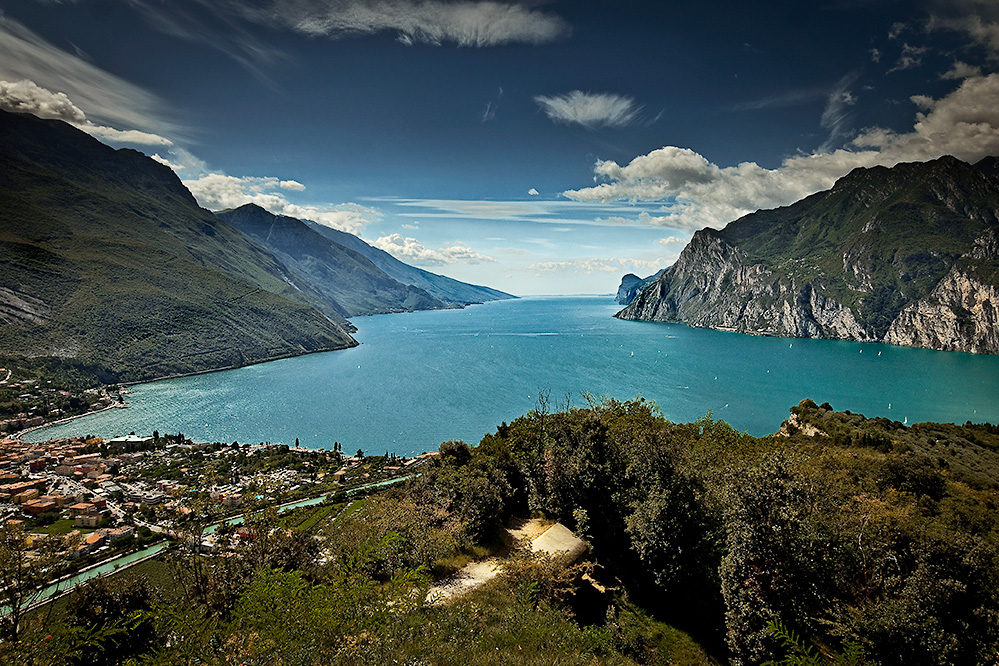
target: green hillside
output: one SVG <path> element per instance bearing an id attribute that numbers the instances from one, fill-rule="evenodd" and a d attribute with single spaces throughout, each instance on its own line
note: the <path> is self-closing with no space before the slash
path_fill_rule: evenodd
<path id="1" fill-rule="evenodd" d="M 754 213 L 732 223 L 718 233 L 721 238 L 747 253 L 750 261 L 761 263 L 799 285 L 812 283 L 824 293 L 854 310 L 861 324 L 869 325 L 875 336 L 880 338 L 905 304 L 925 297 L 985 230 L 997 224 L 999 205 L 999 179 L 986 162 L 974 166 L 948 156 L 929 162 L 856 170 L 838 181 L 832 189 L 811 196 L 788 207 Z"/>
<path id="2" fill-rule="evenodd" d="M 349 324 L 337 312 L 337 304 L 291 274 L 273 255 L 200 207 L 172 171 L 135 151 L 114 150 L 66 124 L 19 114 L 0 113 L 0 326 L 0 353 L 15 356 L 59 356 L 103 366 L 124 381 L 224 367 L 306 352 L 353 346 Z"/>

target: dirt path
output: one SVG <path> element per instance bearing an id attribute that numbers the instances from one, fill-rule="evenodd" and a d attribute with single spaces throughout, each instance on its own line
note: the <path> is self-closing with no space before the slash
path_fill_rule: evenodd
<path id="1" fill-rule="evenodd" d="M 497 576 L 501 568 L 501 562 L 517 546 L 525 542 L 531 543 L 552 526 L 553 522 L 540 519 L 526 519 L 514 518 L 505 529 L 504 539 L 506 546 L 495 556 L 468 564 L 452 577 L 433 586 L 428 592 L 427 599 L 428 603 L 445 603 L 453 598 L 473 590 Z"/>

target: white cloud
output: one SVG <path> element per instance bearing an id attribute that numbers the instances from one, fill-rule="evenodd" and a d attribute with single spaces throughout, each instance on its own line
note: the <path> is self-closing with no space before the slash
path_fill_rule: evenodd
<path id="1" fill-rule="evenodd" d="M 20 23 L 0 14 L 0 78 L 9 82 L 30 81 L 46 91 L 57 91 L 70 100 L 72 105 L 100 127 L 106 125 L 129 128 L 153 135 L 175 137 L 182 133 L 180 128 L 164 120 L 161 115 L 164 104 L 146 91 L 106 72 L 78 57 L 60 49 L 43 39 Z M 61 118 L 69 122 L 73 118 Z"/>
<path id="2" fill-rule="evenodd" d="M 598 222 L 614 224 L 635 224 L 657 226 L 673 226 L 675 221 L 672 214 L 664 216 L 654 216 L 643 210 L 635 219 L 629 218 L 622 216 L 613 216 L 606 218 L 598 218 Z"/>
<path id="3" fill-rule="evenodd" d="M 384 206 L 396 209 L 395 215 L 401 218 L 438 220 L 449 219 L 557 225 L 618 226 L 622 224 L 648 224 L 659 223 L 668 227 L 673 220 L 658 216 L 663 213 L 673 214 L 673 210 L 664 210 L 662 205 L 625 203 L 611 204 L 561 199 L 549 200 L 538 198 L 514 201 L 418 199 L 381 198 L 375 200 Z"/>
<path id="4" fill-rule="evenodd" d="M 973 66 L 960 61 L 955 61 L 953 67 L 947 72 L 941 75 L 941 78 L 947 80 L 961 80 L 972 77 L 977 77 L 982 75 L 981 67 Z"/>
<path id="5" fill-rule="evenodd" d="M 177 171 L 184 169 L 183 165 L 172 162 L 168 159 L 163 157 L 157 153 L 155 153 L 149 157 L 157 162 L 166 166 L 176 172 Z"/>
<path id="6" fill-rule="evenodd" d="M 887 73 L 914 68 L 922 65 L 922 56 L 928 51 L 928 47 L 916 47 L 904 42 L 901 55 L 893 68 L 889 69 Z"/>
<path id="7" fill-rule="evenodd" d="M 825 87 L 809 87 L 785 92 L 746 102 L 742 102 L 735 105 L 735 110 L 755 110 L 803 105 L 824 97 L 828 98 L 830 91 Z"/>
<path id="8" fill-rule="evenodd" d="M 565 94 L 550 96 L 537 95 L 534 100 L 551 120 L 555 122 L 569 124 L 578 124 L 592 130 L 602 126 L 617 127 L 627 126 L 636 120 L 641 107 L 636 107 L 632 98 L 619 95 L 606 93 L 594 94 L 576 90 Z"/>
<path id="9" fill-rule="evenodd" d="M 420 214 L 407 214 L 411 216 L 442 217 L 453 217 L 473 219 L 519 219 L 546 214 L 540 202 L 464 200 L 418 199 L 397 200 L 399 206 L 426 208 L 432 209 L 434 213 Z"/>
<path id="10" fill-rule="evenodd" d="M 249 203 L 253 203 L 275 214 L 310 220 L 329 227 L 357 234 L 369 223 L 381 217 L 378 211 L 351 203 L 332 206 L 318 206 L 293 204 L 277 191 L 282 186 L 280 179 L 268 177 L 237 177 L 220 174 L 206 174 L 196 178 L 183 181 L 184 185 L 192 192 L 200 205 L 214 211 L 235 208 Z"/>
<path id="11" fill-rule="evenodd" d="M 402 260 L 425 265 L 440 265 L 460 263 L 476 264 L 487 263 L 495 263 L 495 259 L 486 255 L 479 253 L 459 243 L 452 243 L 438 249 L 427 248 L 414 238 L 404 237 L 400 234 L 396 233 L 376 239 L 372 245 L 385 251 Z"/>
<path id="12" fill-rule="evenodd" d="M 286 190 L 297 191 L 301 191 L 305 190 L 305 186 L 301 183 L 294 180 L 284 180 L 279 182 L 279 187 Z"/>
<path id="13" fill-rule="evenodd" d="M 17 113 L 29 113 L 41 118 L 63 120 L 99 139 L 112 142 L 144 145 L 167 146 L 173 145 L 171 140 L 155 134 L 138 130 L 119 130 L 106 126 L 96 125 L 87 119 L 85 113 L 71 101 L 65 93 L 50 91 L 29 80 L 14 81 L 0 81 L 0 109 Z"/>
<path id="14" fill-rule="evenodd" d="M 528 190 L 528 194 L 532 196 L 537 196 L 539 195 L 539 191 L 533 187 Z"/>
<path id="15" fill-rule="evenodd" d="M 682 246 L 686 244 L 689 240 L 689 238 L 683 238 L 674 236 L 670 236 L 666 238 L 659 239 L 655 242 L 666 247 L 673 247 L 678 245 Z"/>
<path id="16" fill-rule="evenodd" d="M 238 4 L 213 0 L 194 0 L 186 4 L 196 5 L 195 12 L 177 0 L 165 3 L 160 0 L 128 0 L 129 7 L 137 12 L 156 29 L 172 37 L 207 46 L 225 54 L 262 80 L 269 81 L 267 71 L 270 66 L 288 58 L 286 54 L 253 36 L 239 20 L 254 10 L 243 9 Z M 210 12 L 213 16 L 209 19 L 206 12 Z"/>
<path id="17" fill-rule="evenodd" d="M 112 142 L 154 146 L 172 146 L 173 142 L 167 138 L 151 133 L 138 130 L 119 130 L 106 126 L 99 126 L 89 122 L 76 126 L 98 139 Z"/>
<path id="18" fill-rule="evenodd" d="M 592 187 L 566 191 L 565 196 L 576 201 L 605 202 L 620 200 L 663 201 L 665 212 L 670 212 L 668 225 L 676 229 L 720 228 L 732 220 L 759 209 L 788 205 L 810 194 L 829 188 L 836 180 L 855 168 L 879 165 L 892 166 L 900 162 L 929 160 L 949 154 L 969 162 L 975 162 L 988 155 L 999 155 L 999 73 L 987 76 L 966 78 L 954 92 L 938 100 L 919 96 L 911 99 L 920 108 L 912 132 L 900 133 L 880 128 L 866 129 L 851 142 L 850 148 L 788 157 L 777 169 L 766 169 L 751 161 L 723 169 L 690 149 L 668 146 L 637 157 L 623 167 L 612 161 L 598 161 L 595 167 L 596 178 L 605 181 Z"/>
<path id="19" fill-rule="evenodd" d="M 950 17 L 935 16 L 929 21 L 928 30 L 934 30 L 942 29 L 963 33 L 970 38 L 971 42 L 986 49 L 992 59 L 999 59 L 999 6 L 990 0 L 982 3 L 966 2 L 957 2 L 955 7 L 951 8 L 957 11 L 961 15 Z"/>
<path id="20" fill-rule="evenodd" d="M 571 32 L 568 24 L 558 16 L 531 8 L 528 3 L 521 4 L 491 1 L 471 1 L 445 2 L 438 0 L 379 0 L 372 2 L 361 0 L 333 0 L 322 2 L 314 0 L 274 0 L 266 10 L 243 9 L 243 15 L 259 22 L 278 24 L 311 36 L 326 36 L 334 39 L 389 31 L 397 34 L 399 40 L 405 44 L 422 43 L 437 45 L 449 43 L 467 47 L 486 47 L 512 43 L 544 44 L 565 37 Z"/>
<path id="21" fill-rule="evenodd" d="M 620 274 L 624 272 L 632 272 L 644 274 L 652 274 L 671 263 L 665 259 L 647 260 L 628 258 L 610 257 L 608 258 L 589 258 L 559 261 L 550 261 L 538 262 L 528 266 L 528 270 L 533 270 L 539 275 L 546 273 L 556 273 L 580 275 L 605 274 Z"/>
<path id="22" fill-rule="evenodd" d="M 827 103 L 820 120 L 821 127 L 829 131 L 829 136 L 824 144 L 819 148 L 819 152 L 828 152 L 846 132 L 847 125 L 851 117 L 851 109 L 856 103 L 856 98 L 849 89 L 858 78 L 858 73 L 850 73 L 841 79 L 827 96 Z"/>
<path id="23" fill-rule="evenodd" d="M 18 113 L 29 113 L 45 119 L 57 119 L 72 123 L 83 123 L 86 119 L 86 115 L 69 98 L 65 93 L 59 92 L 54 93 L 40 86 L 29 80 L 22 80 L 14 82 L 0 81 L 0 108 L 7 111 Z"/>

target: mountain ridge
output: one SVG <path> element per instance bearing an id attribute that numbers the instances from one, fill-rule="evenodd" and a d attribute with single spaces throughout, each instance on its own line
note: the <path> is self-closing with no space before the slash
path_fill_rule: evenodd
<path id="1" fill-rule="evenodd" d="M 617 314 L 618 318 L 669 321 L 754 334 L 872 341 L 980 353 L 999 353 L 999 333 L 996 322 L 998 272 L 993 237 L 999 218 L 999 172 L 995 158 L 972 166 L 949 156 L 928 162 L 856 169 L 839 180 L 830 190 L 812 195 L 790 206 L 746 215 L 721 230 L 705 229 L 696 232 L 676 263 Z"/>
<path id="2" fill-rule="evenodd" d="M 460 306 L 483 303 L 489 301 L 516 298 L 516 296 L 488 287 L 466 283 L 407 264 L 381 249 L 371 245 L 353 234 L 331 228 L 309 220 L 302 220 L 309 227 L 333 241 L 364 256 L 390 276 L 402 283 L 421 288 L 434 297 L 452 306 Z"/>
<path id="3" fill-rule="evenodd" d="M 117 379 L 134 381 L 241 365 L 291 355 L 356 346 L 350 332 L 357 330 L 338 313 L 334 303 L 292 273 L 272 254 L 199 206 L 173 171 L 133 150 L 115 150 L 60 121 L 4 112 L 0 114 L 0 208 L 3 220 L 0 237 L 0 353 L 15 356 L 55 356 L 103 366 Z"/>
<path id="4" fill-rule="evenodd" d="M 273 214 L 254 204 L 247 204 L 238 208 L 216 212 L 215 215 L 272 252 L 287 266 L 337 302 L 341 314 L 346 317 L 444 308 L 448 305 L 420 288 L 403 284 L 391 277 L 359 253 L 333 241 L 317 232 L 303 221 L 292 217 Z"/>

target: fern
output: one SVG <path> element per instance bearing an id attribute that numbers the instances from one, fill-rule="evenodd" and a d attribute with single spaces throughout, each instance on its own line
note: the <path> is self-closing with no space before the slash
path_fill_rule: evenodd
<path id="1" fill-rule="evenodd" d="M 867 663 L 864 659 L 864 650 L 858 643 L 846 641 L 842 652 L 823 652 L 816 649 L 813 645 L 809 645 L 800 637 L 778 620 L 769 620 L 767 627 L 768 633 L 779 641 L 787 653 L 783 659 L 778 661 L 771 660 L 764 662 L 763 666 L 863 666 Z"/>

